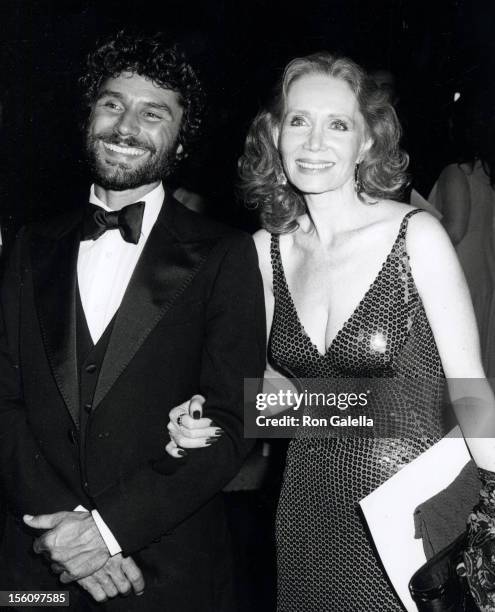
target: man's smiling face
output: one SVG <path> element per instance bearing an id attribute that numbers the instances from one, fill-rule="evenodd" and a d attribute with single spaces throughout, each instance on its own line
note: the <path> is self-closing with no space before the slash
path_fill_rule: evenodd
<path id="1" fill-rule="evenodd" d="M 109 78 L 102 84 L 96 101 L 92 109 L 87 130 L 86 149 L 96 184 L 105 189 L 121 191 L 159 182 L 168 172 L 176 155 L 181 153 L 182 147 L 177 141 L 183 113 L 178 93 L 154 84 L 151 80 L 135 73 L 125 72 L 114 78 Z"/>

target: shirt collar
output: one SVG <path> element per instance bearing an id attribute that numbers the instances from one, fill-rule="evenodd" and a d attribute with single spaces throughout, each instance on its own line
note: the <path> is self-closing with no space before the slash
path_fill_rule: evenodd
<path id="1" fill-rule="evenodd" d="M 156 221 L 165 198 L 165 193 L 162 182 L 158 186 L 138 200 L 145 202 L 145 206 L 141 230 L 142 236 L 147 238 Z M 111 209 L 101 200 L 95 195 L 94 183 L 90 190 L 89 202 L 98 206 L 107 211 L 111 211 Z"/>

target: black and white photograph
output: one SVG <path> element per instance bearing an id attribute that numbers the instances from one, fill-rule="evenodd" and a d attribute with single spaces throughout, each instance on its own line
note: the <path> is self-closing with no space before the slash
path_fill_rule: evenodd
<path id="1" fill-rule="evenodd" d="M 4 0 L 0 10 L 0 609 L 62 608 L 82 612 L 495 612 L 495 4 L 489 0 L 148 0 Z"/>

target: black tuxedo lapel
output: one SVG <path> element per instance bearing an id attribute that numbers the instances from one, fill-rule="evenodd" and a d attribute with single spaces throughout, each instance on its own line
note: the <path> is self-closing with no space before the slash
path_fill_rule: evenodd
<path id="1" fill-rule="evenodd" d="M 76 303 L 77 259 L 79 243 L 79 228 L 80 212 L 66 217 L 45 231 L 33 231 L 31 254 L 36 305 L 45 349 L 58 388 L 76 425 L 79 420 L 78 380 L 76 346 Z"/>
<path id="2" fill-rule="evenodd" d="M 175 230 L 174 221 L 177 203 L 168 195 L 134 272 L 118 312 L 100 373 L 93 401 L 94 409 L 98 406 L 155 326 L 190 283 L 206 258 L 213 242 L 197 236 L 182 237 Z"/>

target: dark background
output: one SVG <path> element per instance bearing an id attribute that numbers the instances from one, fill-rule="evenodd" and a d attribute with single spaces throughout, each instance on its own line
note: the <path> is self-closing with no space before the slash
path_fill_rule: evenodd
<path id="1" fill-rule="evenodd" d="M 103 35 L 130 25 L 149 31 L 163 30 L 182 43 L 202 75 L 211 98 L 205 137 L 199 150 L 178 175 L 177 182 L 207 197 L 209 214 L 239 225 L 252 226 L 254 222 L 235 200 L 234 189 L 236 163 L 248 125 L 289 58 L 323 49 L 347 54 L 369 69 L 384 67 L 394 71 L 400 96 L 399 113 L 407 131 L 403 143 L 411 155 L 414 185 L 425 197 L 443 166 L 451 160 L 447 123 L 455 93 L 473 81 L 487 82 L 494 79 L 495 2 L 488 0 L 219 0 L 105 1 L 5 0 L 0 5 L 1 42 L 0 97 L 3 107 L 2 146 L 0 156 L 0 216 L 3 226 L 16 227 L 27 220 L 71 207 L 71 190 L 88 183 L 80 152 L 78 75 L 85 55 Z"/>

